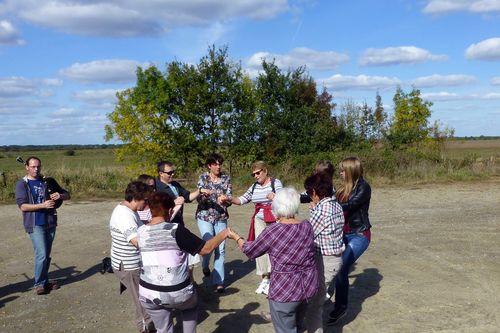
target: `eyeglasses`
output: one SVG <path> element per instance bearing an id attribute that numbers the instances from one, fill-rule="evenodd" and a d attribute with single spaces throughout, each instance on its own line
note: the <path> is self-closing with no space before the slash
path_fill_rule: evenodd
<path id="1" fill-rule="evenodd" d="M 252 177 L 259 176 L 260 174 L 263 170 L 261 169 L 257 171 L 251 173 Z"/>
<path id="2" fill-rule="evenodd" d="M 175 170 L 172 170 L 167 172 L 165 171 L 161 171 L 161 173 L 163 173 L 167 174 L 171 176 L 171 175 L 175 174 Z"/>

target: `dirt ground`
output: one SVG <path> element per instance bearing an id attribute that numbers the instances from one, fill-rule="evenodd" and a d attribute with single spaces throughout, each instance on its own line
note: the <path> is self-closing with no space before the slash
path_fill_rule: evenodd
<path id="1" fill-rule="evenodd" d="M 373 226 L 371 245 L 355 266 L 350 276 L 351 288 L 349 313 L 337 326 L 329 328 L 328 332 L 500 332 L 500 180 L 481 183 L 468 183 L 428 186 L 374 189 L 370 213 Z M 51 277 L 58 280 L 63 286 L 49 295 L 35 296 L 32 289 L 33 254 L 30 240 L 23 231 L 20 212 L 15 205 L 1 206 L 0 222 L 3 228 L 0 250 L 0 332 L 135 332 L 132 320 L 133 308 L 127 295 L 118 295 L 118 283 L 113 274 L 100 275 L 100 259 L 109 255 L 110 239 L 107 221 L 116 202 L 68 202 L 59 211 L 60 220 L 52 255 Z M 273 332 L 272 325 L 262 321 L 258 313 L 269 309 L 265 297 L 254 293 L 259 280 L 254 271 L 254 262 L 248 261 L 230 241 L 226 251 L 227 292 L 222 295 L 215 294 L 202 278 L 201 268 L 197 268 L 195 273 L 201 296 L 198 332 Z M 252 207 L 231 207 L 230 226 L 245 234 Z M 193 217 L 195 206 L 190 204 L 184 212 L 188 227 L 197 232 Z M 301 216 L 307 216 L 307 206 L 301 208 Z"/>

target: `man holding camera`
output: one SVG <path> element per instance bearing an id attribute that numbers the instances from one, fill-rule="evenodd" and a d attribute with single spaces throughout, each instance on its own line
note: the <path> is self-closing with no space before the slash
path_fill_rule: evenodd
<path id="1" fill-rule="evenodd" d="M 15 189 L 16 202 L 23 214 L 23 222 L 25 230 L 28 234 L 33 244 L 35 260 L 34 267 L 34 290 L 37 295 L 44 295 L 60 287 L 54 282 L 50 282 L 48 278 L 48 272 L 51 260 L 50 255 L 57 225 L 57 214 L 56 210 L 62 203 L 62 201 L 70 199 L 70 195 L 66 190 L 62 189 L 56 181 L 52 178 L 44 178 L 41 174 L 41 161 L 38 157 L 32 156 L 25 161 L 26 176 L 17 182 Z"/>

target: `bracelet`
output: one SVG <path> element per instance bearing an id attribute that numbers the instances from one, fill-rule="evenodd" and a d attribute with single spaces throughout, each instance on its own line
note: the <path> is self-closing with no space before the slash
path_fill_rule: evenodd
<path id="1" fill-rule="evenodd" d="M 244 240 L 244 238 L 242 237 L 240 237 L 236 240 L 237 244 L 239 240 Z"/>

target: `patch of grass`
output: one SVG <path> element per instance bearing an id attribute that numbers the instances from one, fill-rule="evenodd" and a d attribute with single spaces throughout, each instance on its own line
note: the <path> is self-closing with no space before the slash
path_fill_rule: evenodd
<path id="1" fill-rule="evenodd" d="M 346 156 L 358 156 L 363 162 L 367 179 L 375 186 L 485 180 L 500 175 L 500 140 L 489 140 L 484 144 L 477 140 L 470 144 L 461 139 L 460 144 L 446 144 L 443 150 L 438 150 L 427 147 L 404 151 L 397 151 L 381 148 L 367 148 L 357 151 L 335 151 L 287 158 L 286 162 L 270 167 L 271 174 L 286 183 L 302 190 L 304 180 L 312 171 L 316 162 L 322 159 L 331 160 L 335 165 Z M 1 152 L 4 157 L 0 159 L 0 171 L 5 174 L 6 187 L 0 177 L 0 203 L 14 203 L 14 183 L 25 175 L 25 167 L 14 160 L 19 154 L 25 159 L 33 154 L 41 158 L 44 174 L 55 178 L 62 186 L 70 191 L 73 199 L 121 198 L 126 185 L 140 173 L 134 174 L 127 170 L 125 162 L 116 162 L 113 148 L 106 149 L 77 149 L 74 155 L 68 156 L 65 150 L 48 150 L 17 152 Z M 247 168 L 240 167 L 232 169 L 233 194 L 240 195 L 255 181 Z M 194 190 L 199 174 L 204 170 L 200 169 L 186 175 L 177 175 L 182 178 L 181 183 L 188 189 Z"/>

